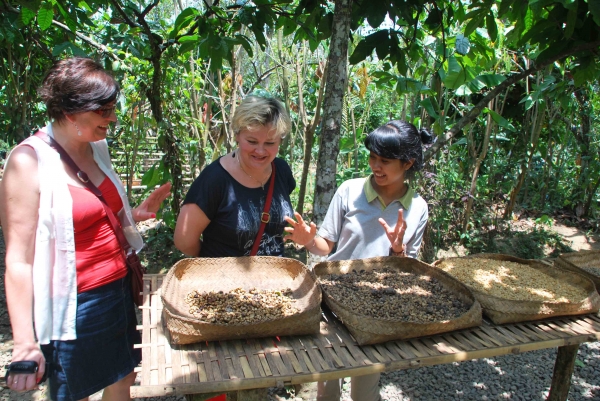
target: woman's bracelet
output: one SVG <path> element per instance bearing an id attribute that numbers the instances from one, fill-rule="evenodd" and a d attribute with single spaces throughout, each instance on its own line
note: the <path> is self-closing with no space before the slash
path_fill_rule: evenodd
<path id="1" fill-rule="evenodd" d="M 402 257 L 406 257 L 406 246 L 404 243 L 402 246 L 402 251 L 398 252 L 396 252 L 394 251 L 392 246 L 390 246 L 389 251 L 389 256 L 395 256 Z"/>
<path id="2" fill-rule="evenodd" d="M 313 247 L 316 243 L 315 238 L 316 240 L 316 236 L 314 237 L 313 237 L 312 241 L 304 245 L 304 248 L 308 250 Z"/>

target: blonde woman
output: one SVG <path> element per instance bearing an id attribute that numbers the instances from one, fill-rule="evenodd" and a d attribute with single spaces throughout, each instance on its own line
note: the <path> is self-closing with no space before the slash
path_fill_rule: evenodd
<path id="1" fill-rule="evenodd" d="M 285 218 L 293 215 L 293 208 L 289 197 L 296 184 L 289 166 L 284 160 L 276 157 L 283 137 L 289 132 L 291 126 L 290 119 L 281 102 L 276 99 L 259 96 L 247 96 L 236 109 L 232 123 L 237 149 L 220 158 L 205 168 L 189 189 L 176 224 L 174 238 L 175 246 L 185 254 L 194 257 L 249 256 L 256 240 L 267 195 L 271 175 L 275 175 L 274 190 L 269 212 L 270 217 L 260 241 L 257 255 L 282 256 L 284 251 L 283 230 L 287 224 Z"/>

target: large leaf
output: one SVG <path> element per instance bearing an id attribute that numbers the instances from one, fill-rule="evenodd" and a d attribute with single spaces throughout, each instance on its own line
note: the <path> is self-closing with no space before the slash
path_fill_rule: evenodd
<path id="1" fill-rule="evenodd" d="M 566 28 L 564 34 L 565 38 L 571 38 L 577 23 L 577 12 L 578 8 L 577 6 L 577 2 L 576 1 L 574 7 L 569 8 L 567 15 L 567 19 Z"/>
<path id="2" fill-rule="evenodd" d="M 475 31 L 475 29 L 481 26 L 482 22 L 486 15 L 487 9 L 481 8 L 473 11 L 468 14 L 467 19 L 470 15 L 471 19 L 467 24 L 465 28 L 464 35 L 468 37 Z"/>
<path id="3" fill-rule="evenodd" d="M 496 74 L 483 74 L 476 77 L 476 80 L 480 82 L 489 88 L 492 88 L 498 85 L 503 82 L 506 78 L 504 75 Z"/>
<path id="4" fill-rule="evenodd" d="M 27 26 L 35 17 L 35 13 L 31 10 L 28 8 L 22 5 L 21 10 L 21 20 L 23 24 L 23 25 Z"/>
<path id="5" fill-rule="evenodd" d="M 491 13 L 486 16 L 486 25 L 489 37 L 492 42 L 496 42 L 497 38 L 498 30 L 496 22 L 494 17 Z"/>
<path id="6" fill-rule="evenodd" d="M 465 83 L 466 78 L 464 70 L 455 57 L 452 56 L 448 58 L 446 65 L 447 69 L 444 70 L 444 75 L 442 78 L 445 86 L 450 89 L 456 89 Z"/>
<path id="7" fill-rule="evenodd" d="M 38 25 L 42 31 L 44 31 L 49 28 L 52 23 L 52 20 L 54 15 L 53 4 L 48 1 L 44 1 L 38 11 L 37 21 L 38 19 Z"/>
<path id="8" fill-rule="evenodd" d="M 427 112 L 430 116 L 437 120 L 440 118 L 439 114 L 437 110 L 438 108 L 437 102 L 436 102 L 430 97 L 423 99 L 420 103 L 420 104 Z"/>
<path id="9" fill-rule="evenodd" d="M 507 120 L 499 114 L 496 112 L 487 108 L 484 108 L 484 113 L 486 112 L 490 114 L 493 120 L 501 127 L 512 132 L 516 132 L 516 128 Z"/>
<path id="10" fill-rule="evenodd" d="M 588 0 L 588 9 L 591 14 L 596 25 L 600 26 L 600 0 Z"/>
<path id="11" fill-rule="evenodd" d="M 498 11 L 498 17 L 500 18 L 504 17 L 506 13 L 512 9 L 513 3 L 517 0 L 502 0 Z"/>
<path id="12" fill-rule="evenodd" d="M 364 60 L 371 55 L 373 51 L 380 42 L 389 40 L 389 30 L 382 30 L 374 33 L 362 39 L 357 45 L 349 59 L 350 64 L 356 64 Z"/>
<path id="13" fill-rule="evenodd" d="M 430 88 L 418 81 L 414 79 L 410 78 L 398 77 L 397 79 L 396 90 L 399 95 L 402 95 L 408 93 L 410 94 L 425 93 L 430 91 Z"/>
<path id="14" fill-rule="evenodd" d="M 183 10 L 177 17 L 173 26 L 173 28 L 169 36 L 171 38 L 175 38 L 183 28 L 187 27 L 190 23 L 192 21 L 200 14 L 198 10 L 194 7 L 190 7 Z"/>
<path id="15" fill-rule="evenodd" d="M 458 53 L 462 55 L 467 55 L 470 49 L 470 44 L 469 39 L 462 34 L 458 34 L 456 38 L 455 48 Z"/>

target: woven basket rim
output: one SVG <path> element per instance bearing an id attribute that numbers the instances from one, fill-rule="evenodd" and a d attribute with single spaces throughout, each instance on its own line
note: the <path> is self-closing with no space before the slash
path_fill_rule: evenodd
<path id="1" fill-rule="evenodd" d="M 253 327 L 260 324 L 286 322 L 301 316 L 309 314 L 320 307 L 322 300 L 322 295 L 315 276 L 303 263 L 295 259 L 283 257 L 263 256 L 254 256 L 252 257 L 197 258 L 184 258 L 175 263 L 164 278 L 160 296 L 165 310 L 173 317 L 189 324 L 233 330 Z M 285 265 L 293 265 L 300 270 L 298 275 L 308 279 L 307 289 L 303 292 L 303 296 L 310 296 L 308 305 L 303 309 L 298 308 L 298 312 L 291 315 L 279 318 L 240 324 L 231 324 L 213 323 L 185 314 L 179 309 L 173 306 L 167 297 L 167 293 L 172 285 L 178 285 L 175 280 L 179 280 L 176 275 L 183 274 L 179 270 L 186 271 L 189 265 L 196 269 L 210 268 L 215 263 L 221 266 L 229 266 L 233 263 L 247 264 L 252 263 L 253 268 L 260 269 L 270 268 L 268 269 L 283 271 Z M 270 266 L 260 265 L 261 261 L 269 262 Z M 255 282 L 252 287 L 261 288 Z M 304 298 L 295 298 L 296 303 Z M 244 284 L 240 282 L 240 287 L 245 288 Z"/>
<path id="2" fill-rule="evenodd" d="M 354 311 L 351 312 L 358 317 L 383 323 L 400 324 L 406 324 L 424 326 L 452 322 L 469 313 L 472 309 L 477 307 L 480 303 L 472 293 L 470 288 L 447 273 L 439 269 L 435 272 L 438 273 L 454 283 L 457 287 L 461 287 L 466 295 L 471 298 L 472 303 L 467 312 L 456 318 L 447 320 L 421 323 L 397 319 L 375 317 Z M 314 266 L 313 271 L 318 270 L 316 266 L 322 266 L 340 264 L 352 264 L 352 262 L 361 263 L 389 262 L 395 262 L 394 267 L 398 267 L 402 271 L 415 272 L 409 265 L 402 266 L 397 264 L 404 258 L 392 257 L 374 257 L 362 259 L 325 262 L 320 262 Z M 338 305 L 345 309 L 349 309 L 334 298 L 333 298 L 320 282 L 321 275 L 315 272 L 320 285 L 322 292 L 327 299 L 332 300 Z M 407 258 L 413 263 L 417 263 L 426 269 L 434 269 L 431 265 L 413 258 Z"/>
<path id="3" fill-rule="evenodd" d="M 452 257 L 439 259 L 432 263 L 436 267 L 443 261 L 451 259 L 471 258 L 504 260 L 531 266 L 532 268 L 541 267 L 543 270 L 552 269 L 564 276 L 564 271 L 556 267 L 548 265 L 540 261 L 533 259 L 524 259 L 504 254 L 482 253 L 459 257 Z M 540 301 L 514 300 L 495 296 L 478 290 L 467 285 L 473 293 L 490 300 L 499 302 L 521 304 L 525 303 L 534 308 L 539 308 L 546 306 L 569 305 L 575 307 L 579 305 L 585 304 L 587 299 L 591 296 L 592 292 L 583 287 L 581 288 L 588 291 L 586 300 L 576 303 L 571 303 L 552 301 Z M 484 302 L 479 299 L 485 309 L 495 310 L 493 311 L 512 313 L 505 310 L 507 309 L 496 309 L 488 305 L 488 302 Z M 580 275 L 582 279 L 592 286 L 594 294 L 596 292 L 594 283 L 590 278 Z M 522 313 L 513 313 L 519 315 Z M 501 259 L 504 257 L 508 259 Z"/>

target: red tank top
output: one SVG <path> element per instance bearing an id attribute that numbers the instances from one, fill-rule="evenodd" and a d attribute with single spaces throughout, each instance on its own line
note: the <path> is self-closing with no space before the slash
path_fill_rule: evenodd
<path id="1" fill-rule="evenodd" d="M 73 200 L 73 219 L 76 260 L 77 284 L 78 294 L 99 287 L 126 276 L 127 270 L 124 254 L 100 200 L 88 189 L 69 185 L 69 189 Z M 98 187 L 107 203 L 116 216 L 123 206 L 119 193 L 110 179 L 106 177 Z"/>

